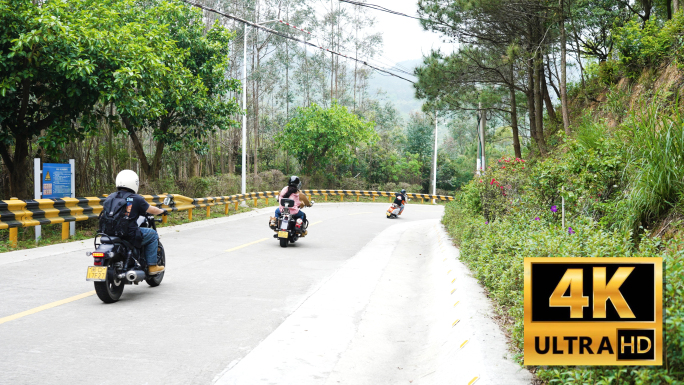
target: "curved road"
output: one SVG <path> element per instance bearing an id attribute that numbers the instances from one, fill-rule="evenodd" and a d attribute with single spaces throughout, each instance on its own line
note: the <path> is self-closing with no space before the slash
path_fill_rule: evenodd
<path id="1" fill-rule="evenodd" d="M 159 229 L 167 255 L 167 272 L 161 287 L 127 286 L 119 303 L 105 305 L 94 295 L 92 283 L 85 281 L 86 268 L 93 262 L 84 252 L 92 250 L 92 242 L 77 242 L 0 254 L 0 384 L 400 384 L 466 384 L 477 378 L 478 384 L 530 383 L 529 373 L 506 359 L 505 339 L 489 317 L 492 311 L 481 290 L 457 259 L 457 250 L 451 246 L 439 222 L 444 210 L 441 206 L 409 205 L 399 220 L 385 219 L 386 203 L 328 203 L 305 209 L 311 223 L 308 236 L 287 249 L 280 248 L 267 224 L 269 209 Z"/>

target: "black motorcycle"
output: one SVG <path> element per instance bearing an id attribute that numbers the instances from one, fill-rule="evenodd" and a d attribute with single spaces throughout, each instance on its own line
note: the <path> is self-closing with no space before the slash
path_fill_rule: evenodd
<path id="1" fill-rule="evenodd" d="M 152 287 L 159 286 L 163 279 L 165 271 L 149 276 L 147 262 L 142 249 L 136 248 L 126 240 L 116 237 L 98 233 L 94 241 L 95 251 L 86 253 L 94 258 L 94 266 L 88 267 L 86 281 L 94 281 L 94 285 L 97 296 L 105 303 L 113 303 L 119 300 L 123 292 L 125 285 L 136 284 L 144 280 Z M 159 219 L 155 219 L 153 215 L 146 214 L 140 226 L 151 228 L 156 231 L 156 223 L 163 221 Z M 165 266 L 165 253 L 161 241 L 159 241 L 157 251 L 157 265 Z M 168 206 L 172 205 L 171 199 L 167 197 L 163 203 Z"/>
<path id="2" fill-rule="evenodd" d="M 306 225 L 301 218 L 294 219 L 290 213 L 290 208 L 295 207 L 295 200 L 284 198 L 279 202 L 283 208 L 280 216 L 274 224 L 270 227 L 275 231 L 274 238 L 279 239 L 280 245 L 282 247 L 287 247 L 289 243 L 295 243 L 299 238 L 304 236 L 306 232 Z"/>

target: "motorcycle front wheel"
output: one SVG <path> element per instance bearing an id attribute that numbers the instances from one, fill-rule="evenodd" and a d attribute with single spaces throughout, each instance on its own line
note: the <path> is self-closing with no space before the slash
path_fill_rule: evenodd
<path id="1" fill-rule="evenodd" d="M 124 289 L 124 283 L 120 280 L 114 279 L 114 275 L 108 272 L 106 280 L 102 281 L 94 282 L 94 285 L 97 296 L 105 303 L 113 303 L 119 300 L 121 296 Z"/>
<path id="2" fill-rule="evenodd" d="M 155 287 L 160 285 L 163 279 L 165 272 L 165 270 L 155 275 L 147 275 L 145 280 L 151 287 Z M 161 242 L 158 243 L 157 258 L 157 266 L 165 266 L 165 252 Z"/>

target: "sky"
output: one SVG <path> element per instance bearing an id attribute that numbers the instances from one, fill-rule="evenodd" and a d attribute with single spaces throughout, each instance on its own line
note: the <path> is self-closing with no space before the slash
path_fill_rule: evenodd
<path id="1" fill-rule="evenodd" d="M 409 60 L 419 59 L 428 54 L 431 49 L 441 48 L 443 52 L 452 52 L 453 44 L 441 42 L 440 34 L 424 31 L 418 20 L 371 9 L 368 9 L 369 15 L 376 17 L 376 30 L 383 32 L 384 47 L 383 56 L 394 63 Z M 377 5 L 412 16 L 417 16 L 417 0 L 368 0 L 368 3 Z"/>

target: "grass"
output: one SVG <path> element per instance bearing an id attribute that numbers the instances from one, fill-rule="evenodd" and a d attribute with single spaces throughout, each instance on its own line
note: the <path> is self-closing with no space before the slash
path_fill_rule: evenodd
<path id="1" fill-rule="evenodd" d="M 98 221 L 94 219 L 77 222 L 75 236 L 65 240 L 61 239 L 62 224 L 42 225 L 42 238 L 35 243 L 33 227 L 23 227 L 18 229 L 18 245 L 14 248 L 9 246 L 9 230 L 0 230 L 0 253 L 27 249 L 56 244 L 76 241 L 93 239 L 96 233 Z M 193 222 L 216 218 L 225 217 L 223 204 L 218 206 L 211 206 L 209 218 L 206 214 L 206 208 L 193 209 Z M 188 216 L 188 210 L 170 213 L 166 224 L 158 224 L 158 228 L 189 223 Z M 234 204 L 229 205 L 229 216 L 250 211 L 254 209 L 252 200 L 246 202 L 250 207 L 238 206 L 238 211 L 234 210 Z M 275 205 L 275 199 L 270 197 L 268 206 L 265 199 L 258 199 L 256 208 L 264 208 Z M 328 203 L 341 201 L 341 196 L 328 196 Z M 409 204 L 430 204 L 429 200 L 422 202 L 418 199 L 412 199 Z M 326 203 L 324 196 L 313 196 L 314 201 L 321 203 Z M 389 203 L 389 197 L 378 197 L 375 202 Z M 373 202 L 371 197 L 359 197 L 359 202 Z M 356 197 L 344 197 L 344 202 L 357 202 Z"/>

